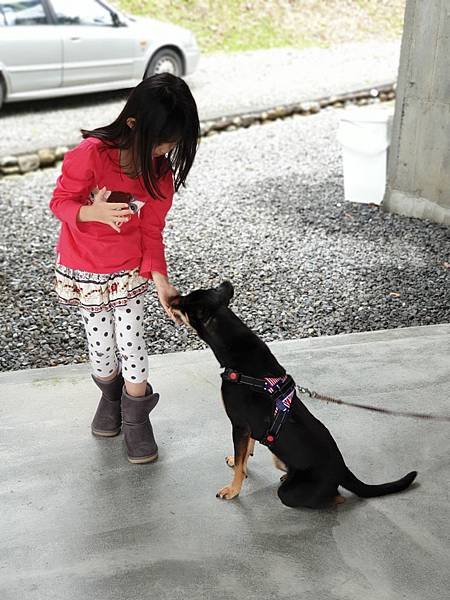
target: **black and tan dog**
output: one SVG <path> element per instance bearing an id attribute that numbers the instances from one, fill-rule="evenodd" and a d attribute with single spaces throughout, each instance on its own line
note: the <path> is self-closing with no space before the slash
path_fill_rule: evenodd
<path id="1" fill-rule="evenodd" d="M 275 439 L 267 434 L 274 415 L 273 398 L 267 393 L 250 385 L 242 385 L 226 379 L 222 384 L 222 393 L 225 409 L 231 421 L 234 450 L 234 476 L 232 482 L 217 492 L 219 498 L 230 499 L 238 495 L 246 475 L 247 460 L 252 450 L 252 441 L 257 440 L 266 443 L 276 458 L 275 464 L 287 472 L 278 490 L 279 497 L 286 506 L 318 508 L 344 500 L 338 494 L 338 485 L 362 497 L 374 497 L 402 491 L 410 485 L 418 473 L 413 471 L 397 481 L 376 485 L 369 485 L 362 482 L 349 470 L 333 438 L 327 428 L 313 416 L 294 393 L 289 414 Z M 173 309 L 175 314 L 194 329 L 203 340 L 210 346 L 221 366 L 245 375 L 249 381 L 283 378 L 287 373 L 264 343 L 227 307 L 233 295 L 233 287 L 228 281 L 213 289 L 198 290 L 177 299 Z M 271 444 L 267 444 L 267 437 L 271 437 Z"/>

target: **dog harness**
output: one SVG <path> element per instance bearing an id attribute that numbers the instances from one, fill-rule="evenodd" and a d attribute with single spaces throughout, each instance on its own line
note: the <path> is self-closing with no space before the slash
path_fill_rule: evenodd
<path id="1" fill-rule="evenodd" d="M 296 384 L 290 375 L 276 378 L 269 377 L 262 379 L 255 378 L 247 376 L 229 368 L 225 368 L 221 376 L 223 380 L 231 383 L 247 385 L 267 393 L 271 396 L 274 403 L 274 411 L 272 420 L 263 438 L 260 443 L 270 448 L 274 445 L 281 429 L 290 412 L 292 400 L 295 394 Z"/>

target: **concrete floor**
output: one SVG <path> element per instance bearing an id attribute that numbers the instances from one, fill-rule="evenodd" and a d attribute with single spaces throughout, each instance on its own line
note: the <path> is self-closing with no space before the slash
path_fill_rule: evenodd
<path id="1" fill-rule="evenodd" d="M 347 503 L 327 511 L 295 510 L 284 507 L 275 495 L 280 472 L 274 471 L 268 451 L 258 444 L 249 477 L 239 498 L 228 502 L 215 499 L 216 490 L 231 479 L 224 458 L 231 446 L 229 425 L 219 397 L 219 370 L 209 350 L 152 357 L 153 381 L 162 398 L 152 417 L 161 452 L 158 463 L 136 467 L 126 461 L 122 437 L 107 440 L 92 438 L 89 428 L 98 395 L 85 366 L 78 366 L 2 374 L 0 412 L 0 599 L 5 600 L 165 600 L 304 599 L 323 600 L 441 600 L 449 595 L 449 425 L 380 415 L 308 400 L 308 405 L 333 433 L 350 467 L 364 480 L 376 483 L 396 478 L 415 468 L 419 471 L 418 483 L 400 495 L 362 501 L 347 493 Z M 445 325 L 276 343 L 272 345 L 277 356 L 299 383 L 339 397 L 396 408 L 449 414 L 450 369 L 449 365 L 450 325 Z"/>

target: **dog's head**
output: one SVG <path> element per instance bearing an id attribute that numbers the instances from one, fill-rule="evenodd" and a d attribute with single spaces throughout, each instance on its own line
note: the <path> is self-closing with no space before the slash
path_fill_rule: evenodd
<path id="1" fill-rule="evenodd" d="M 234 293 L 233 285 L 229 282 L 225 281 L 216 288 L 196 290 L 184 296 L 178 297 L 171 306 L 173 314 L 186 324 L 192 327 L 199 333 L 205 330 L 220 308 L 227 307 Z"/>

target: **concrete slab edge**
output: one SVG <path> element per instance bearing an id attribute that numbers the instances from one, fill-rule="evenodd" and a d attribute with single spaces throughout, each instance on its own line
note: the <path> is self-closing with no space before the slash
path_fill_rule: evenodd
<path id="1" fill-rule="evenodd" d="M 336 349 L 354 345 L 364 345 L 376 343 L 394 343 L 417 338 L 426 339 L 450 337 L 450 324 L 443 324 L 354 333 L 279 341 L 269 343 L 270 348 L 278 356 L 294 351 L 305 352 Z M 90 373 L 89 363 L 77 364 L 0 373 L 0 385 L 10 385 L 66 379 L 76 378 Z M 191 366 L 202 364 L 218 364 L 209 348 L 204 350 L 184 351 L 164 354 L 150 355 L 149 359 L 153 369 L 166 367 L 169 360 L 172 367 Z"/>
<path id="2" fill-rule="evenodd" d="M 226 131 L 231 131 L 297 115 L 307 116 L 315 114 L 328 107 L 343 108 L 350 104 L 363 105 L 394 100 L 395 96 L 396 82 L 382 84 L 349 92 L 337 94 L 307 101 L 292 103 L 245 113 L 238 113 L 201 122 L 201 137 L 213 136 Z M 54 166 L 63 159 L 66 152 L 77 145 L 69 144 L 43 148 L 32 152 L 13 154 L 0 157 L 0 177 L 20 175 L 37 170 Z"/>

